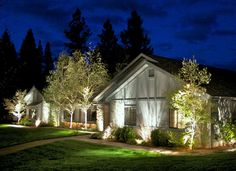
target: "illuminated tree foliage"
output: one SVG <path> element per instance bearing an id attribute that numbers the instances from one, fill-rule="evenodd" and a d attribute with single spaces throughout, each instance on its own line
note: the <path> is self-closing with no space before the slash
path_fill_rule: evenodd
<path id="1" fill-rule="evenodd" d="M 209 98 L 206 93 L 206 89 L 201 86 L 204 84 L 209 84 L 210 79 L 211 75 L 212 74 L 208 73 L 206 68 L 200 69 L 198 64 L 197 64 L 196 60 L 184 60 L 182 63 L 182 67 L 179 72 L 179 78 L 184 81 L 184 83 L 183 87 L 179 89 L 176 93 L 173 94 L 171 98 L 171 102 L 170 102 L 173 108 L 179 111 L 183 116 L 185 122 L 187 126 L 187 133 L 189 133 L 189 148 L 192 149 L 196 132 L 197 134 L 199 124 L 208 122 L 209 120 L 210 114 L 210 110 L 209 109 L 210 105 Z"/>
<path id="2" fill-rule="evenodd" d="M 57 108 L 68 111 L 70 114 L 70 128 L 72 128 L 73 115 L 76 107 L 80 107 L 85 114 L 85 126 L 87 126 L 87 109 L 91 106 L 94 93 L 97 93 L 104 85 L 108 79 L 107 72 L 98 54 L 94 52 L 90 52 L 85 55 L 79 52 L 75 52 L 72 57 L 64 54 L 60 55 L 55 71 L 52 71 L 47 81 L 48 82 L 48 86 L 44 91 L 45 96 L 48 101 Z"/>
<path id="3" fill-rule="evenodd" d="M 4 99 L 4 103 L 5 109 L 9 111 L 10 114 L 12 114 L 17 117 L 18 121 L 18 124 L 19 122 L 24 114 L 25 114 L 25 108 L 26 104 L 24 100 L 24 98 L 26 94 L 26 89 L 25 91 L 17 90 L 14 97 L 11 99 Z"/>

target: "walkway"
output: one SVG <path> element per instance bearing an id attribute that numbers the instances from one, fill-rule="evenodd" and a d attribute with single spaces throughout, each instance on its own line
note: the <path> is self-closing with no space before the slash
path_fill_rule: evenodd
<path id="1" fill-rule="evenodd" d="M 58 141 L 73 140 L 86 142 L 98 144 L 113 146 L 125 148 L 136 150 L 146 150 L 151 152 L 155 152 L 167 155 L 204 155 L 212 153 L 216 151 L 216 150 L 219 151 L 219 149 L 211 150 L 208 149 L 194 150 L 190 152 L 191 151 L 180 149 L 182 150 L 178 150 L 163 148 L 157 148 L 145 146 L 131 145 L 123 143 L 115 142 L 111 142 L 106 140 L 94 139 L 89 139 L 89 136 L 91 135 L 82 135 L 84 136 L 79 136 L 65 137 L 52 139 L 40 140 L 22 144 L 17 145 L 13 146 L 7 147 L 0 149 L 0 156 L 14 153 L 31 148 L 47 144 L 56 142 Z"/>

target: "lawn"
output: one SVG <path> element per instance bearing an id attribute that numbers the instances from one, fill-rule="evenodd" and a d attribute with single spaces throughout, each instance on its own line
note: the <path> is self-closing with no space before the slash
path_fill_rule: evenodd
<path id="1" fill-rule="evenodd" d="M 210 155 L 200 156 L 166 156 L 154 153 L 138 150 L 130 150 L 122 148 L 100 145 L 68 140 L 45 145 L 37 147 L 13 154 L 5 156 L 0 158 L 0 170 L 182 170 L 235 170 L 236 166 L 236 152 L 215 153 Z"/>
<path id="2" fill-rule="evenodd" d="M 10 146 L 27 142 L 38 140 L 53 138 L 70 136 L 79 135 L 85 134 L 78 131 L 69 129 L 48 128 L 44 127 L 40 128 L 24 128 L 12 127 L 11 125 L 1 124 L 0 127 L 0 148 L 7 147 L 5 146 Z"/>

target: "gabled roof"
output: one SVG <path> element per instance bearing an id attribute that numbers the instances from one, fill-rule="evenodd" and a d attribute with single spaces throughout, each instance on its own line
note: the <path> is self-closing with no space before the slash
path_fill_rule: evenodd
<path id="1" fill-rule="evenodd" d="M 43 96 L 38 89 L 34 86 L 29 90 L 29 91 L 24 98 L 24 100 L 27 104 L 29 106 L 33 106 L 38 104 L 42 102 L 43 100 L 44 102 L 44 98 Z"/>
<path id="2" fill-rule="evenodd" d="M 236 97 L 236 85 L 235 81 L 236 77 L 236 72 L 224 69 L 217 68 L 209 66 L 201 65 L 200 64 L 200 68 L 207 67 L 208 72 L 211 73 L 211 80 L 209 84 L 205 86 L 207 90 L 207 93 L 213 96 L 221 96 L 232 97 Z M 158 56 L 157 56 L 152 57 L 158 61 L 157 66 L 158 66 L 170 73 L 176 75 L 181 67 L 182 67 L 182 62 L 183 61 L 174 59 Z"/>
<path id="3" fill-rule="evenodd" d="M 129 64 L 111 80 L 106 88 L 94 98 L 94 101 L 97 102 L 101 100 L 105 94 L 109 93 L 111 89 L 115 86 L 127 75 L 142 62 L 146 61 L 153 64 L 158 67 L 173 75 L 177 75 L 177 74 L 179 70 L 182 66 L 182 61 L 180 60 L 172 59 L 159 56 L 155 56 L 151 57 L 141 53 Z M 211 80 L 210 84 L 206 86 L 207 90 L 207 93 L 213 96 L 221 96 L 236 97 L 236 83 L 235 85 L 234 80 L 236 73 L 236 72 L 217 68 L 205 66 L 200 65 L 200 67 L 207 67 L 209 72 L 212 74 Z"/>

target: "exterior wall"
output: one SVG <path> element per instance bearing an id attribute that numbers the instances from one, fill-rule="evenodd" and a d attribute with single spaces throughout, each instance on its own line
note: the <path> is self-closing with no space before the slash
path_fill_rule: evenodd
<path id="1" fill-rule="evenodd" d="M 124 126 L 124 118 L 125 118 L 124 114 L 124 110 L 125 106 L 136 106 L 136 125 L 138 126 L 142 125 L 142 126 L 154 128 L 158 127 L 165 128 L 169 128 L 169 110 L 168 105 L 166 101 L 166 97 L 171 90 L 175 89 L 178 85 L 176 80 L 169 74 L 155 67 L 149 66 L 144 69 L 141 73 L 134 78 L 126 82 L 125 85 L 121 85 L 118 89 L 120 89 L 114 95 L 107 98 L 110 103 L 110 122 L 117 126 L 122 127 Z M 154 69 L 154 77 L 149 77 L 149 69 Z"/>
<path id="2" fill-rule="evenodd" d="M 231 122 L 236 123 L 236 98 L 234 97 L 213 97 L 213 104 L 214 106 L 212 110 L 212 117 L 216 120 L 224 123 L 229 122 Z M 212 147 L 222 146 L 226 144 L 223 140 L 214 138 L 216 137 L 216 136 L 219 132 L 220 131 L 217 125 L 218 124 L 212 124 Z"/>

